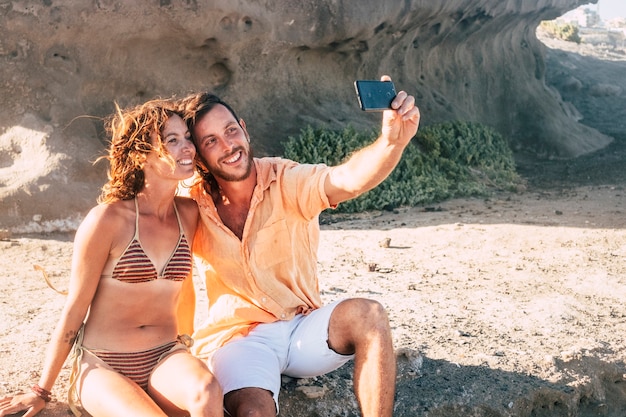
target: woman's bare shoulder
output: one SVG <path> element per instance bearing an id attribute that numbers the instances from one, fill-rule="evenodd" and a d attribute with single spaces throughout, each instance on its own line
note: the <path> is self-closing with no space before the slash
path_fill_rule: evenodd
<path id="1" fill-rule="evenodd" d="M 115 230 L 119 230 L 127 226 L 129 218 L 134 217 L 134 208 L 131 201 L 120 200 L 115 202 L 97 205 L 91 209 L 79 227 L 79 232 L 89 232 L 99 234 L 103 233 L 108 234 L 114 233 Z"/>
<path id="2" fill-rule="evenodd" d="M 132 205 L 132 201 L 120 200 L 115 202 L 99 204 L 91 209 L 85 219 L 96 224 L 104 222 L 106 223 L 120 221 L 124 221 L 130 213 L 134 215 L 134 206 Z"/>

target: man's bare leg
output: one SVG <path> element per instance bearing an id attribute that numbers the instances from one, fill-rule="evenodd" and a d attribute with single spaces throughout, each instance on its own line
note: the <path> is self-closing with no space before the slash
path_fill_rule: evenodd
<path id="1" fill-rule="evenodd" d="M 276 406 L 271 392 L 260 388 L 244 388 L 227 393 L 224 398 L 224 407 L 231 417 L 276 417 Z"/>
<path id="2" fill-rule="evenodd" d="M 332 349 L 341 354 L 355 354 L 354 371 L 354 384 L 355 394 L 360 405 L 363 417 L 391 417 L 393 412 L 396 372 L 396 363 L 388 317 L 386 312 L 381 304 L 375 301 L 364 299 L 348 299 L 338 304 L 331 316 L 329 327 L 329 344 Z"/>

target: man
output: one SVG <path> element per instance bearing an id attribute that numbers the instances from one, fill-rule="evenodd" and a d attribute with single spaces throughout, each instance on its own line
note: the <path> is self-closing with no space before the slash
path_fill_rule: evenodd
<path id="1" fill-rule="evenodd" d="M 253 158 L 245 122 L 237 116 L 230 106 L 207 92 L 183 100 L 185 115 L 199 155 L 198 169 L 203 179 L 192 188 L 191 195 L 199 204 L 202 219 L 194 243 L 195 260 L 200 274 L 205 278 L 209 305 L 209 314 L 206 323 L 194 333 L 194 353 L 207 361 L 223 388 L 225 410 L 233 416 L 277 416 L 281 374 L 296 377 L 309 377 L 330 372 L 354 357 L 354 390 L 364 417 L 392 416 L 395 385 L 395 358 L 387 313 L 378 302 L 365 299 L 348 299 L 322 307 L 316 268 L 319 232 L 318 215 L 324 210 L 372 189 L 386 178 L 400 160 L 403 150 L 417 132 L 420 116 L 413 97 L 401 90 L 392 102 L 392 110 L 384 111 L 381 134 L 375 142 L 357 152 L 345 163 L 335 167 L 301 164 L 278 158 Z"/>

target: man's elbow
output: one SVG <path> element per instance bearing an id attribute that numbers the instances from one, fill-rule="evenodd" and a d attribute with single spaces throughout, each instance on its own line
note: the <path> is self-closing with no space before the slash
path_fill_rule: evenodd
<path id="1" fill-rule="evenodd" d="M 365 192 L 364 185 L 359 183 L 354 175 L 350 175 L 344 170 L 336 168 L 336 169 L 331 170 L 326 180 L 325 187 L 325 191 L 331 205 L 334 206 L 340 203 L 357 197 L 364 192 Z"/>

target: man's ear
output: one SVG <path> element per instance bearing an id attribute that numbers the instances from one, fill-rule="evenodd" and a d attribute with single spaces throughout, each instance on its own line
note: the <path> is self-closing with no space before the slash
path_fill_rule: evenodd
<path id="1" fill-rule="evenodd" d="M 250 142 L 250 137 L 247 131 L 246 124 L 244 120 L 243 119 L 239 119 L 239 123 L 243 130 L 245 135 L 248 142 L 249 144 Z"/>

